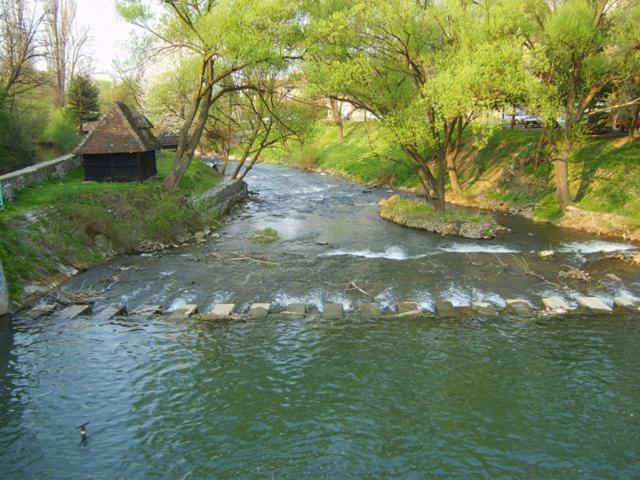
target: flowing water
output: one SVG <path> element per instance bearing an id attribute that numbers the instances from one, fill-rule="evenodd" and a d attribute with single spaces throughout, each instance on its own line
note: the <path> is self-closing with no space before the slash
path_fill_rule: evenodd
<path id="1" fill-rule="evenodd" d="M 89 317 L 66 321 L 17 315 L 0 333 L 0 475 L 4 478 L 520 478 L 639 478 L 640 468 L 640 317 L 616 314 L 609 317 L 525 321 L 512 318 L 467 318 L 460 320 L 368 320 L 354 315 L 343 321 L 328 321 L 315 314 L 303 319 L 270 318 L 265 321 L 207 323 L 195 320 L 117 318 L 106 322 Z M 79 275 L 64 287 L 71 290 L 114 283 L 96 307 L 120 301 L 130 308 L 157 302 L 170 310 L 182 303 L 196 303 L 204 308 L 227 300 L 246 308 L 250 303 L 270 301 L 278 308 L 300 300 L 321 309 L 323 301 L 341 302 L 350 310 L 372 299 L 391 311 L 398 300 L 415 300 L 427 311 L 439 297 L 460 305 L 482 299 L 501 304 L 505 298 L 523 297 L 538 305 L 540 295 L 559 294 L 571 300 L 582 294 L 596 294 L 610 302 L 618 294 L 640 296 L 639 270 L 605 258 L 606 253 L 635 247 L 506 216 L 497 218 L 514 232 L 494 242 L 450 239 L 393 225 L 377 218 L 376 202 L 388 192 L 348 184 L 340 179 L 271 166 L 259 166 L 249 183 L 256 194 L 207 245 L 177 248 L 161 255 L 124 257 Z M 556 274 L 571 267 L 590 272 L 592 282 L 561 282 Z M 275 228 L 283 239 L 259 245 L 250 238 L 265 227 Z M 551 247 L 559 253 L 553 261 L 541 262 L 534 252 Z M 82 443 L 75 427 L 88 421 L 88 442 Z M 523 260 L 538 276 L 522 272 Z M 371 296 L 349 288 L 354 283 Z"/>

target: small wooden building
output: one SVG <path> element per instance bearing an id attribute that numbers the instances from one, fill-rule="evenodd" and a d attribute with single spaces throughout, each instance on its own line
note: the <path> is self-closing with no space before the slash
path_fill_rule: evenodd
<path id="1" fill-rule="evenodd" d="M 178 148 L 179 140 L 179 135 L 176 133 L 169 130 L 163 130 L 158 134 L 157 138 L 160 148 L 164 150 L 170 150 L 174 151 Z"/>
<path id="2" fill-rule="evenodd" d="M 156 161 L 156 151 L 158 144 L 151 130 L 153 126 L 145 116 L 131 109 L 125 104 L 117 101 L 107 112 L 76 148 L 74 152 L 83 157 L 85 180 L 102 181 L 143 181 L 157 174 Z"/>

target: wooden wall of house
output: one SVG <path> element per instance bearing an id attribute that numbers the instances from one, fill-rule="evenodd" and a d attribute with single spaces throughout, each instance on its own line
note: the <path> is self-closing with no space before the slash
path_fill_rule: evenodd
<path id="1" fill-rule="evenodd" d="M 143 181 L 157 174 L 155 151 L 131 153 L 97 154 L 83 155 L 84 162 L 85 180 L 100 181 Z"/>

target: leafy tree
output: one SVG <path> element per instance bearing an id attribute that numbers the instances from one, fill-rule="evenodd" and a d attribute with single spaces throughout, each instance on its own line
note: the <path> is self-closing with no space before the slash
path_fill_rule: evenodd
<path id="1" fill-rule="evenodd" d="M 83 122 L 97 120 L 100 114 L 99 107 L 99 90 L 91 78 L 84 75 L 78 75 L 71 80 L 67 96 L 67 103 L 66 110 L 67 114 L 71 120 L 77 127 L 81 127 Z"/>
<path id="2" fill-rule="evenodd" d="M 51 146 L 59 153 L 69 153 L 75 146 L 78 143 L 79 137 L 77 129 L 74 125 L 61 110 L 52 113 L 43 134 L 43 141 Z"/>
<path id="3" fill-rule="evenodd" d="M 156 40 L 156 49 L 163 51 L 170 51 L 185 61 L 195 61 L 198 74 L 192 88 L 186 115 L 181 127 L 175 163 L 164 184 L 168 190 L 174 190 L 187 169 L 199 144 L 208 121 L 210 109 L 228 93 L 252 87 L 234 82 L 229 83 L 225 81 L 249 67 L 266 64 L 283 71 L 288 67 L 287 60 L 296 55 L 292 49 L 299 34 L 301 26 L 298 15 L 297 1 L 281 0 L 238 0 L 216 1 L 206 0 L 183 1 L 157 0 L 153 2 L 142 0 L 121 0 L 117 3 L 119 11 L 124 18 L 143 29 Z"/>
<path id="4" fill-rule="evenodd" d="M 517 38 L 492 19 L 489 9 L 494 2 L 454 1 L 432 2 L 396 0 L 359 0 L 308 4 L 310 21 L 308 49 L 310 59 L 305 66 L 305 71 L 311 83 L 321 84 L 335 99 L 347 101 L 370 112 L 379 119 L 392 144 L 400 146 L 404 152 L 406 166 L 416 173 L 419 180 L 439 211 L 444 211 L 447 170 L 455 190 L 460 190 L 455 163 L 456 153 L 461 144 L 463 132 L 479 114 L 511 102 L 513 97 L 521 95 L 526 82 Z"/>
<path id="5" fill-rule="evenodd" d="M 526 43 L 530 54 L 533 72 L 540 80 L 539 87 L 532 98 L 531 105 L 545 117 L 548 124 L 553 124 L 558 116 L 564 116 L 564 124 L 551 138 L 551 157 L 554 167 L 557 198 L 563 211 L 573 201 L 569 181 L 569 161 L 583 142 L 588 117 L 606 111 L 616 110 L 617 105 L 605 105 L 610 93 L 638 74 L 640 5 L 636 0 L 569 0 L 550 2 L 538 0 L 530 3 L 527 8 L 528 19 L 538 29 L 532 31 Z M 636 99 L 626 105 L 637 103 L 640 99 Z"/>

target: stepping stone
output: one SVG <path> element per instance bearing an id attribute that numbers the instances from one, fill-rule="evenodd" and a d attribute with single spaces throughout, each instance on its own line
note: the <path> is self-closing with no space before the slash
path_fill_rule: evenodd
<path id="1" fill-rule="evenodd" d="M 284 314 L 295 315 L 300 315 L 304 316 L 306 314 L 307 310 L 306 305 L 302 303 L 294 303 L 288 305 Z"/>
<path id="2" fill-rule="evenodd" d="M 461 315 L 459 312 L 450 301 L 438 301 L 435 306 L 437 315 L 443 318 L 457 318 Z"/>
<path id="3" fill-rule="evenodd" d="M 547 260 L 552 258 L 555 256 L 555 252 L 552 250 L 542 250 L 544 251 L 540 251 L 537 253 L 538 257 L 544 260 Z"/>
<path id="4" fill-rule="evenodd" d="M 634 311 L 639 311 L 638 305 L 638 301 L 636 299 L 629 297 L 616 297 L 614 300 L 614 305 L 616 308 L 629 310 Z"/>
<path id="5" fill-rule="evenodd" d="M 541 299 L 546 313 L 559 314 L 563 314 L 569 312 L 571 309 L 570 305 L 561 297 L 549 297 Z"/>
<path id="6" fill-rule="evenodd" d="M 56 304 L 39 304 L 32 308 L 29 313 L 31 317 L 34 317 L 50 315 L 56 310 Z"/>
<path id="7" fill-rule="evenodd" d="M 147 318 L 148 317 L 162 313 L 162 309 L 160 305 L 142 305 L 134 310 L 130 315 L 134 316 Z"/>
<path id="8" fill-rule="evenodd" d="M 522 299 L 506 299 L 507 311 L 511 312 L 516 315 L 522 317 L 531 317 L 535 315 L 535 311 L 526 300 Z"/>
<path id="9" fill-rule="evenodd" d="M 494 305 L 488 302 L 482 301 L 472 302 L 472 308 L 477 314 L 489 316 L 494 316 L 498 315 L 498 311 Z"/>
<path id="10" fill-rule="evenodd" d="M 324 304 L 323 309 L 323 314 L 324 318 L 329 319 L 342 319 L 344 316 L 344 310 L 342 304 Z"/>
<path id="11" fill-rule="evenodd" d="M 92 305 L 72 305 L 60 311 L 56 316 L 57 319 L 62 320 L 69 320 L 74 318 L 78 316 L 84 316 L 91 315 L 92 311 Z"/>
<path id="12" fill-rule="evenodd" d="M 249 310 L 248 315 L 250 319 L 262 320 L 266 318 L 271 308 L 271 303 L 258 303 L 252 305 Z"/>
<path id="13" fill-rule="evenodd" d="M 613 313 L 612 307 L 610 307 L 599 298 L 597 297 L 582 297 L 578 299 L 578 303 L 581 311 L 588 313 L 595 314 L 609 314 Z"/>
<path id="14" fill-rule="evenodd" d="M 374 303 L 368 303 L 361 305 L 360 310 L 361 316 L 367 318 L 376 318 L 382 314 L 378 305 Z"/>
<path id="15" fill-rule="evenodd" d="M 185 319 L 189 318 L 193 314 L 197 313 L 198 307 L 196 304 L 186 304 L 180 306 L 170 313 L 169 318 L 174 319 Z"/>
<path id="16" fill-rule="evenodd" d="M 416 318 L 421 315 L 420 307 L 414 302 L 399 302 L 398 305 L 398 313 L 393 317 L 398 318 Z"/>
<path id="17" fill-rule="evenodd" d="M 107 307 L 94 316 L 94 319 L 99 320 L 109 320 L 116 316 L 120 316 L 127 315 L 127 310 L 126 306 L 122 305 L 112 305 Z"/>
<path id="18" fill-rule="evenodd" d="M 235 309 L 235 304 L 217 304 L 209 313 L 204 316 L 208 320 L 220 320 L 229 318 L 233 313 Z"/>

